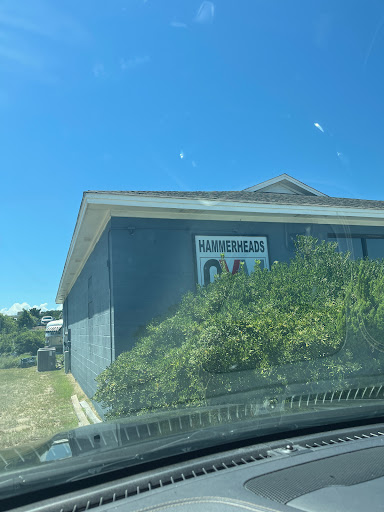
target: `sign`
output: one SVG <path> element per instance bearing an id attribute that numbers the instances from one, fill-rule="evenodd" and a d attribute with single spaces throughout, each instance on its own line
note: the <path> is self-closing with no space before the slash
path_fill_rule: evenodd
<path id="1" fill-rule="evenodd" d="M 198 282 L 201 285 L 205 285 L 213 281 L 215 275 L 222 272 L 220 261 L 223 253 L 226 267 L 233 274 L 239 271 L 242 262 L 243 270 L 248 274 L 252 272 L 254 268 L 256 260 L 260 260 L 261 268 L 269 268 L 269 262 L 267 241 L 267 237 L 245 236 L 195 236 L 195 242 Z"/>

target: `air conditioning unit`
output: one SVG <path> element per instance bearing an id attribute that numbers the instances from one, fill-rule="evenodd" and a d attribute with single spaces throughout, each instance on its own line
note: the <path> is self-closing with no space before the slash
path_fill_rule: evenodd
<path id="1" fill-rule="evenodd" d="M 56 366 L 56 348 L 45 347 L 38 349 L 37 354 L 37 372 L 50 371 L 55 370 Z"/>

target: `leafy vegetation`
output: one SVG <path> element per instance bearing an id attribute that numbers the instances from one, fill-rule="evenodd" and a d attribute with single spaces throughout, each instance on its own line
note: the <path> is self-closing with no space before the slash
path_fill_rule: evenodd
<path id="1" fill-rule="evenodd" d="M 30 310 L 31 314 L 34 314 L 34 310 L 35 310 L 39 313 L 37 315 L 35 314 L 39 320 L 45 316 L 51 316 L 56 320 L 62 318 L 62 311 L 60 310 L 50 310 L 42 311 L 38 309 L 34 308 L 33 308 Z"/>
<path id="2" fill-rule="evenodd" d="M 36 325 L 36 317 L 33 316 L 28 310 L 24 309 L 20 312 L 20 313 L 17 318 L 17 325 L 19 329 L 24 329 L 22 328 L 31 329 Z"/>
<path id="3" fill-rule="evenodd" d="M 337 252 L 337 243 L 319 242 L 311 237 L 297 237 L 295 257 L 288 263 L 274 262 L 270 271 L 262 269 L 258 264 L 249 276 L 241 270 L 235 276 L 226 271 L 224 263 L 222 273 L 211 284 L 185 296 L 176 310 L 164 318 L 152 321 L 136 344 L 131 350 L 120 355 L 115 362 L 97 377 L 98 389 L 95 397 L 108 411 L 108 418 L 131 415 L 161 408 L 209 404 L 240 392 L 253 396 L 260 390 L 277 390 L 297 382 L 314 383 L 324 380 L 347 384 L 349 378 L 368 371 L 373 373 L 381 371 L 382 362 L 381 341 L 384 331 L 384 261 L 350 261 L 349 255 Z"/>
<path id="4" fill-rule="evenodd" d="M 41 330 L 36 331 L 27 326 L 34 326 L 35 322 L 32 315 L 28 311 L 24 310 L 18 318 L 17 321 L 8 316 L 0 314 L 0 356 L 19 356 L 18 359 L 20 363 L 20 354 L 29 354 L 36 355 L 38 348 L 43 347 L 45 343 L 45 332 Z M 9 358 L 3 363 L 6 364 L 6 361 L 10 362 Z M 33 322 L 31 324 L 31 317 Z"/>
<path id="5" fill-rule="evenodd" d="M 26 353 L 24 354 L 16 355 L 6 354 L 0 355 L 0 370 L 5 369 L 16 368 L 20 366 L 20 362 L 22 358 L 26 358 L 30 357 L 31 353 Z"/>

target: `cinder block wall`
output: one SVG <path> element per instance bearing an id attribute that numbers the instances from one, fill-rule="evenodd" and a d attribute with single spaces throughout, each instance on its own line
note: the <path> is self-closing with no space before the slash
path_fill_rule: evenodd
<path id="1" fill-rule="evenodd" d="M 95 378 L 122 352 L 131 349 L 137 338 L 137 331 L 156 316 L 163 314 L 172 306 L 178 303 L 185 292 L 195 289 L 197 280 L 195 254 L 194 235 L 222 235 L 267 236 L 270 265 L 275 261 L 287 261 L 294 255 L 294 240 L 297 234 L 310 235 L 325 240 L 333 233 L 383 235 L 382 227 L 357 226 L 246 222 L 232 222 L 131 218 L 112 218 L 81 272 L 64 304 L 64 323 L 71 329 L 72 349 L 71 365 L 73 374 L 89 397 L 93 396 L 96 390 Z M 352 257 L 361 257 L 356 239 L 356 252 Z M 94 404 L 102 415 L 100 405 Z"/>
<path id="2" fill-rule="evenodd" d="M 116 355 L 129 349 L 135 343 L 137 330 L 148 323 L 154 317 L 165 313 L 170 306 L 177 304 L 186 292 L 195 289 L 197 280 L 195 257 L 194 235 L 249 235 L 267 236 L 270 263 L 276 259 L 287 260 L 293 253 L 285 243 L 285 224 L 279 223 L 231 222 L 212 221 L 124 218 L 111 218 L 111 226 L 114 301 L 115 335 Z M 305 232 L 303 225 L 295 225 L 295 232 Z"/>
<path id="3" fill-rule="evenodd" d="M 154 317 L 165 313 L 170 306 L 177 304 L 185 292 L 195 289 L 197 280 L 194 239 L 194 235 L 213 235 L 229 236 L 239 235 L 267 236 L 270 265 L 275 261 L 288 261 L 294 254 L 295 247 L 294 242 L 297 235 L 311 235 L 322 240 L 328 240 L 329 235 L 337 233 L 347 235 L 360 234 L 383 235 L 383 229 L 378 227 L 292 223 L 181 220 L 132 218 L 111 218 L 111 228 L 114 301 L 115 337 L 116 356 L 122 352 L 130 349 L 135 342 L 138 329 L 145 325 Z M 352 257 L 357 258 L 362 257 L 358 249 L 359 241 L 355 239 L 356 250 Z M 355 251 L 354 245 L 349 250 Z"/>
<path id="4" fill-rule="evenodd" d="M 110 305 L 109 246 L 108 237 L 109 239 L 109 223 L 70 292 L 65 302 L 63 310 L 65 326 L 71 329 L 71 371 L 88 397 L 92 397 L 96 390 L 95 377 L 103 371 L 111 362 L 114 358 L 113 333 L 113 309 Z"/>

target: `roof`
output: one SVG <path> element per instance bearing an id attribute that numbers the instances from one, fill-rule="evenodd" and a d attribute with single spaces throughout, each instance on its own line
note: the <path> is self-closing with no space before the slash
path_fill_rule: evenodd
<path id="1" fill-rule="evenodd" d="M 233 201 L 245 203 L 264 204 L 274 204 L 316 206 L 352 208 L 384 209 L 384 201 L 347 198 L 340 198 L 328 196 L 301 195 L 297 194 L 253 192 L 251 192 L 247 189 L 243 191 L 195 191 L 191 192 L 187 191 L 87 191 L 86 194 L 105 195 L 128 197 L 132 196 L 141 197 L 139 196 L 158 198 L 189 199 L 197 201 L 216 201 L 218 200 L 231 202 Z"/>
<path id="2" fill-rule="evenodd" d="M 46 332 L 57 332 L 62 328 L 63 324 L 63 319 L 58 319 L 60 320 L 54 320 L 50 322 L 47 323 L 46 328 Z"/>
<path id="3" fill-rule="evenodd" d="M 125 217 L 202 220 L 302 223 L 311 223 L 380 226 L 384 227 L 384 201 L 330 197 L 298 181 L 286 174 L 277 177 L 241 191 L 88 191 L 84 193 L 56 298 L 56 303 L 63 303 L 108 223 L 112 217 Z"/>
<path id="4" fill-rule="evenodd" d="M 297 194 L 306 195 L 325 196 L 327 195 L 307 185 L 300 181 L 285 173 L 283 174 L 253 186 L 244 190 L 252 192 L 258 191 L 266 193 L 276 193 Z"/>

